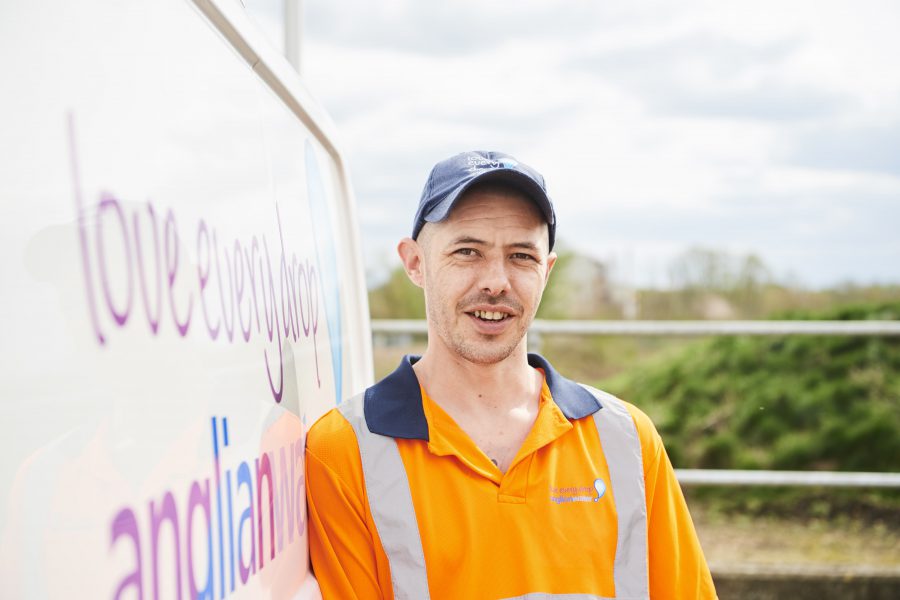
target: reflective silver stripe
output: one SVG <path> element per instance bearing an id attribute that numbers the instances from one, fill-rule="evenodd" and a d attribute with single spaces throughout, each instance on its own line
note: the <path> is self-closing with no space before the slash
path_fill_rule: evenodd
<path id="1" fill-rule="evenodd" d="M 609 598 L 587 594 L 561 594 L 539 593 L 529 593 L 524 595 L 502 599 L 503 600 L 615 600 Z"/>
<path id="2" fill-rule="evenodd" d="M 370 509 L 374 519 L 375 525 L 389 562 L 394 595 L 397 600 L 428 600 L 429 596 L 425 559 L 406 472 L 394 439 L 371 433 L 366 424 L 363 411 L 364 395 L 360 394 L 340 405 L 339 410 L 352 426 L 357 437 Z"/>
<path id="3" fill-rule="evenodd" d="M 613 570 L 616 598 L 649 598 L 649 588 L 647 554 L 647 511 L 641 446 L 635 423 L 623 402 L 611 395 L 588 386 L 582 385 L 600 401 L 603 408 L 593 414 L 610 475 L 610 483 L 617 515 L 617 544 Z"/>

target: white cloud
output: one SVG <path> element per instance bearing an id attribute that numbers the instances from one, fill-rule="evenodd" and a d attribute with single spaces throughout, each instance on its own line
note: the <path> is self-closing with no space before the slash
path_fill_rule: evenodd
<path id="1" fill-rule="evenodd" d="M 307 80 L 335 117 L 354 174 L 366 255 L 381 260 L 392 252 L 392 240 L 405 235 L 427 173 L 434 162 L 462 149 L 501 149 L 538 168 L 546 177 L 560 216 L 560 238 L 597 254 L 630 252 L 661 264 L 689 244 L 728 245 L 764 255 L 775 271 L 809 274 L 809 284 L 823 285 L 849 279 L 900 281 L 894 234 L 878 224 L 897 220 L 900 201 L 900 131 L 900 73 L 894 65 L 900 46 L 892 25 L 900 21 L 900 6 L 890 2 L 744 2 L 635 3 L 525 2 L 514 6 L 474 2 L 443 4 L 396 1 L 388 5 L 359 2 L 336 4 L 309 0 L 305 60 Z M 835 224 L 840 224 L 847 260 L 831 257 Z M 779 213 L 780 226 L 772 227 L 773 213 Z M 677 224 L 666 227 L 655 214 Z"/>

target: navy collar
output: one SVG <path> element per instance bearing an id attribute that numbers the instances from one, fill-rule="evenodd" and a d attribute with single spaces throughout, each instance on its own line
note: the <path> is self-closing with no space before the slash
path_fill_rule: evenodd
<path id="1" fill-rule="evenodd" d="M 429 440 L 428 427 L 423 408 L 420 386 L 412 365 L 419 360 L 419 356 L 406 355 L 394 372 L 366 390 L 364 397 L 364 413 L 368 428 L 373 433 L 395 438 Z M 537 354 L 528 354 L 528 363 L 533 367 L 542 369 L 553 400 L 569 420 L 579 419 L 592 414 L 603 407 L 593 395 L 580 385 L 556 372 L 547 360 Z"/>

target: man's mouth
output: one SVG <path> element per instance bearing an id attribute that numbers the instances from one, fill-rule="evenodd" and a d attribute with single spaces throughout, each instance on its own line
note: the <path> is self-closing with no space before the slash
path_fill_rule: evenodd
<path id="1" fill-rule="evenodd" d="M 482 321 L 496 322 L 505 320 L 511 316 L 510 314 L 504 312 L 492 311 L 476 310 L 469 314 L 471 314 Z"/>

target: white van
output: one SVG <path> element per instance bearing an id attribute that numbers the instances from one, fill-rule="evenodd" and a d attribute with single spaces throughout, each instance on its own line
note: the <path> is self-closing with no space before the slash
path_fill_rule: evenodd
<path id="1" fill-rule="evenodd" d="M 306 429 L 321 413 L 372 382 L 369 321 L 354 204 L 343 159 L 334 145 L 331 126 L 284 57 L 262 35 L 237 0 L 97 0 L 38 2 L 16 0 L 0 4 L 0 41 L 4 62 L 0 115 L 0 335 L 3 339 L 0 366 L 0 598 L 315 598 L 319 592 L 308 570 L 303 451 Z"/>

